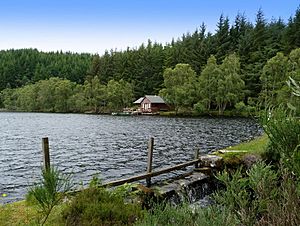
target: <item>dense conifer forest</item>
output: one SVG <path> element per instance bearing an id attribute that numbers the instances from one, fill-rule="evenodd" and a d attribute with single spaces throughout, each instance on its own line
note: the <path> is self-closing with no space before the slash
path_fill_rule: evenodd
<path id="1" fill-rule="evenodd" d="M 149 94 L 161 94 L 167 102 L 173 105 L 176 111 L 183 109 L 191 109 L 198 112 L 204 112 L 210 110 L 218 110 L 221 115 L 226 109 L 245 109 L 250 110 L 259 104 L 288 104 L 291 108 L 297 106 L 287 83 L 290 77 L 296 81 L 300 81 L 300 23 L 300 9 L 299 7 L 287 22 L 280 19 L 267 20 L 262 10 L 258 10 L 255 23 L 251 23 L 244 14 L 238 14 L 232 21 L 224 15 L 220 16 L 214 33 L 208 32 L 204 23 L 192 33 L 187 33 L 165 45 L 151 41 L 136 48 L 128 48 L 124 51 L 110 50 L 101 55 L 55 52 L 44 53 L 34 49 L 0 50 L 0 80 L 1 102 L 2 107 L 11 110 L 63 112 L 104 112 L 108 110 L 119 110 L 130 105 L 134 99 Z"/>

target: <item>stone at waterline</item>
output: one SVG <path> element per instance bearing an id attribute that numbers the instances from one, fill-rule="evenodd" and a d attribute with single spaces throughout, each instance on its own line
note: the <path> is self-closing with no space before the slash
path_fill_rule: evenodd
<path id="1" fill-rule="evenodd" d="M 200 163 L 200 167 L 210 167 L 216 169 L 222 169 L 223 167 L 223 158 L 219 156 L 207 154 L 207 155 L 200 156 L 201 161 Z"/>
<path id="2" fill-rule="evenodd" d="M 183 201 L 188 201 L 185 199 L 191 199 L 191 191 L 195 188 L 203 186 L 208 183 L 209 183 L 210 178 L 209 176 L 199 172 L 192 172 L 194 173 L 182 179 L 176 180 L 173 181 L 167 184 L 163 185 L 154 186 L 153 189 L 156 191 L 155 194 L 163 199 L 168 200 L 172 200 L 170 201 L 177 204 Z M 200 192 L 202 191 L 197 191 Z"/>

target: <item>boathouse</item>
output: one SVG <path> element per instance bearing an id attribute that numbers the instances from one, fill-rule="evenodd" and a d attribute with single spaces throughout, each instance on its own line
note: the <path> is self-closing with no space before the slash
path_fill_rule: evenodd
<path id="1" fill-rule="evenodd" d="M 157 113 L 160 111 L 165 111 L 169 110 L 169 107 L 165 102 L 160 96 L 152 95 L 147 95 L 145 96 L 140 98 L 133 103 L 139 105 L 139 111 L 142 113 Z"/>

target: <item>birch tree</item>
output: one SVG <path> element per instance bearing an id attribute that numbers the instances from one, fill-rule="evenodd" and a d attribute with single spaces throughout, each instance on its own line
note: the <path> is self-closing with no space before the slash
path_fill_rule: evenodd
<path id="1" fill-rule="evenodd" d="M 240 64 L 239 59 L 235 54 L 231 54 L 225 58 L 223 62 L 220 66 L 221 73 L 219 77 L 217 78 L 218 82 L 216 94 L 216 101 L 217 107 L 219 111 L 219 114 L 223 114 L 223 113 L 227 106 L 232 106 L 236 103 L 243 99 L 244 93 L 245 84 L 241 76 L 240 71 Z"/>
<path id="2" fill-rule="evenodd" d="M 211 105 L 215 102 L 218 85 L 218 79 L 221 75 L 221 71 L 218 65 L 217 64 L 216 58 L 212 55 L 207 61 L 207 65 L 206 66 L 201 73 L 201 74 L 199 78 L 199 94 L 202 102 L 208 110 L 211 109 Z"/>
<path id="3" fill-rule="evenodd" d="M 176 114 L 181 106 L 182 107 L 191 108 L 196 101 L 197 78 L 196 73 L 189 64 L 177 64 L 174 69 L 168 68 L 165 70 L 163 75 L 164 79 L 164 84 L 165 88 L 160 91 L 160 95 L 164 97 L 167 102 L 175 107 Z"/>
<path id="4" fill-rule="evenodd" d="M 266 64 L 263 68 L 262 75 L 261 73 L 260 79 L 262 83 L 262 90 L 260 94 L 260 99 L 264 104 L 265 106 L 270 104 L 275 105 L 273 104 L 277 104 L 277 100 L 279 92 L 286 84 L 286 82 L 288 78 L 287 71 L 288 73 L 288 58 L 283 55 L 283 53 L 277 53 L 276 56 L 268 60 Z"/>

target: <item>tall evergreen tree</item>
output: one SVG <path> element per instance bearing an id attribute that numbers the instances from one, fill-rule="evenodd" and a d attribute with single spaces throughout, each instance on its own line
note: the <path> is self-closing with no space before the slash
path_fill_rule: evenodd
<path id="1" fill-rule="evenodd" d="M 298 7 L 295 13 L 295 16 L 290 18 L 287 26 L 285 38 L 286 42 L 286 52 L 290 52 L 292 50 L 300 47 L 300 7 Z"/>
<path id="2" fill-rule="evenodd" d="M 223 14 L 222 14 L 219 19 L 217 26 L 216 35 L 215 33 L 216 40 L 216 44 L 217 48 L 216 57 L 219 63 L 220 62 L 221 62 L 229 52 L 230 50 L 231 42 L 230 35 L 230 31 L 229 18 L 227 17 L 224 18 Z"/>

